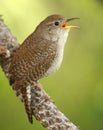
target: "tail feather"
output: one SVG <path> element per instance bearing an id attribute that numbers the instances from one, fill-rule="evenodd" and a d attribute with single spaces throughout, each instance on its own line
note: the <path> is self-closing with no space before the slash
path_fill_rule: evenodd
<path id="1" fill-rule="evenodd" d="M 19 96 L 21 100 L 24 104 L 26 112 L 28 116 L 29 121 L 32 125 L 33 121 L 32 115 L 31 104 L 31 87 L 29 85 L 24 87 L 22 84 L 22 81 L 18 81 L 13 84 L 13 88 L 15 91 L 17 96 Z"/>
<path id="2" fill-rule="evenodd" d="M 25 88 L 23 88 L 21 89 L 22 97 L 25 107 L 26 112 L 28 116 L 29 121 L 32 125 L 33 121 L 32 115 L 31 104 L 31 93 L 30 89 L 31 91 L 30 86 L 29 86 Z"/>

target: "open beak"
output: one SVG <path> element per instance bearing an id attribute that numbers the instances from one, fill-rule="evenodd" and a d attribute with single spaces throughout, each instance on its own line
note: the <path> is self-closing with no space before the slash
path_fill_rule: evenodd
<path id="1" fill-rule="evenodd" d="M 77 29 L 81 27 L 77 26 L 69 25 L 71 26 L 67 25 L 69 21 L 75 20 L 80 18 L 69 18 L 71 19 L 67 19 L 65 23 L 61 26 L 66 29 L 77 28 Z"/>

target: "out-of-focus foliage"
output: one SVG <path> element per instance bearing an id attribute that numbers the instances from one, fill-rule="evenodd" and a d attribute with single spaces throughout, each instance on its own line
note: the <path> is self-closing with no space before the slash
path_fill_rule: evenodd
<path id="1" fill-rule="evenodd" d="M 45 88 L 44 88 L 54 100 L 59 109 L 69 117 L 76 125 L 80 126 L 80 130 L 103 130 L 103 4 L 102 0 L 77 0 L 79 1 L 71 0 L 39 0 L 0 0 L 0 14 L 2 14 L 6 24 L 7 24 L 13 33 L 20 43 L 32 32 L 37 25 L 42 20 L 47 16 L 54 13 L 58 14 L 62 14 L 69 18 L 72 17 L 80 17 L 80 20 L 74 21 L 70 23 L 74 25 L 78 25 L 82 28 L 78 30 L 71 30 L 70 35 L 65 48 L 64 58 L 63 63 L 59 71 L 51 76 L 46 78 L 41 81 Z M 8 83 L 8 82 L 4 75 L 0 69 L 0 130 L 19 130 L 23 129 L 28 130 L 44 130 L 44 128 L 40 125 L 38 121 L 34 120 L 34 125 L 30 125 L 28 121 L 25 113 L 23 104 L 19 100 L 15 95 Z"/>

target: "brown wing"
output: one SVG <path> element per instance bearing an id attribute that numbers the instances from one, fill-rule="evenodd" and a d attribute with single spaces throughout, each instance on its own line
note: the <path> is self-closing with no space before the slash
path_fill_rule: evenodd
<path id="1" fill-rule="evenodd" d="M 36 81 L 43 77 L 44 74 L 48 69 L 52 63 L 54 59 L 56 54 L 55 47 L 54 48 L 55 44 L 53 43 L 51 43 L 47 41 L 42 40 L 44 39 L 39 40 L 39 39 L 37 40 L 33 39 L 35 40 L 31 42 L 33 43 L 28 42 L 28 40 L 24 41 L 24 42 L 16 52 L 12 59 L 10 68 L 10 72 L 11 78 L 10 77 L 11 82 L 15 82 L 15 81 L 24 79 L 27 82 Z"/>

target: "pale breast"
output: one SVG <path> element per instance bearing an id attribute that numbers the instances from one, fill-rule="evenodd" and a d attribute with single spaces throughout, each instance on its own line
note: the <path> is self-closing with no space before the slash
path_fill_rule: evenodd
<path id="1" fill-rule="evenodd" d="M 67 31 L 66 34 L 65 32 L 63 36 L 62 34 L 62 37 L 58 40 L 57 44 L 57 48 L 56 55 L 50 67 L 45 74 L 45 76 L 48 76 L 55 72 L 57 70 L 58 70 L 62 62 L 64 49 L 65 44 L 67 39 L 68 33 Z"/>
<path id="2" fill-rule="evenodd" d="M 57 70 L 58 70 L 62 62 L 63 56 L 63 49 L 62 49 L 58 50 L 58 51 L 55 58 L 50 67 L 45 74 L 45 76 L 48 76 L 55 72 Z"/>

